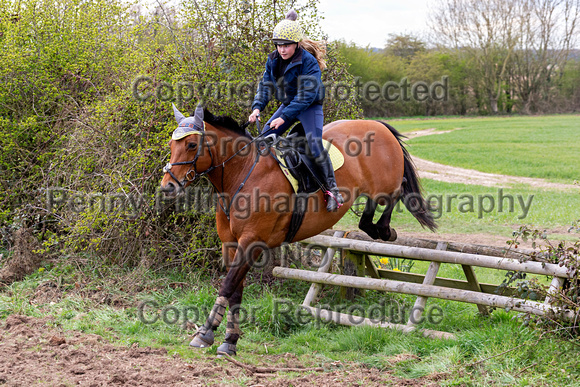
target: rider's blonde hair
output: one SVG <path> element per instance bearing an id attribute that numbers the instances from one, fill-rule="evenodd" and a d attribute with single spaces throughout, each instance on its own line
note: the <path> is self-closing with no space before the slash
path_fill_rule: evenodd
<path id="1" fill-rule="evenodd" d="M 326 57 L 326 41 L 314 41 L 307 38 L 303 38 L 299 43 L 300 46 L 309 52 L 315 57 L 318 62 L 321 71 L 327 68 L 326 61 L 325 57 Z"/>

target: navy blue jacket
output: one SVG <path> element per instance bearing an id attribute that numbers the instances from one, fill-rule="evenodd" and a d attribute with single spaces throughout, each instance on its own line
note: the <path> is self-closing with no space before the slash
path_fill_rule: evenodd
<path id="1" fill-rule="evenodd" d="M 324 88 L 321 79 L 321 70 L 315 57 L 306 50 L 298 46 L 296 52 L 291 61 L 284 72 L 283 81 L 277 82 L 275 75 L 275 70 L 282 59 L 277 50 L 269 54 L 265 71 L 258 87 L 258 90 L 252 105 L 252 110 L 257 108 L 262 112 L 274 94 L 276 98 L 286 106 L 283 110 L 280 117 L 286 122 L 293 120 L 302 112 L 314 104 L 322 104 L 324 97 Z"/>

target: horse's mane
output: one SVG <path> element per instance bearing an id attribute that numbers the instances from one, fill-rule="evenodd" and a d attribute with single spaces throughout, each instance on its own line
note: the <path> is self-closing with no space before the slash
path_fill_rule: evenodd
<path id="1" fill-rule="evenodd" d="M 225 129 L 232 131 L 237 134 L 248 138 L 252 138 L 248 131 L 243 128 L 232 118 L 228 116 L 215 116 L 208 110 L 204 108 L 204 121 L 209 124 L 213 126 L 217 125 Z"/>

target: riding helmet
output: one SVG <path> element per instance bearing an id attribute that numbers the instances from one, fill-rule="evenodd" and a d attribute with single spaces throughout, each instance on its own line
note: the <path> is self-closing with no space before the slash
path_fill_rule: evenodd
<path id="1" fill-rule="evenodd" d="M 303 37 L 302 29 L 299 24 L 296 20 L 298 16 L 295 10 L 291 9 L 286 15 L 286 18 L 277 24 L 273 32 L 272 41 L 276 44 L 280 44 L 297 43 L 301 41 Z"/>

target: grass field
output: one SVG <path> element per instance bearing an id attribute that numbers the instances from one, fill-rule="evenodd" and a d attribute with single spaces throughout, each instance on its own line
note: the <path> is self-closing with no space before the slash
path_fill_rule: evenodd
<path id="1" fill-rule="evenodd" d="M 409 150 L 415 156 L 440 163 L 492 173 L 528 177 L 543 178 L 553 181 L 571 184 L 580 179 L 580 115 L 554 115 L 533 117 L 526 116 L 518 117 L 465 118 L 413 120 L 395 120 L 389 121 L 395 128 L 403 133 L 433 128 L 442 131 L 454 130 L 453 132 L 442 135 L 420 137 L 409 140 Z"/>
<path id="2" fill-rule="evenodd" d="M 438 131 L 453 131 L 444 134 L 419 137 L 408 140 L 408 149 L 412 155 L 439 163 L 473 169 L 485 172 L 527 177 L 538 177 L 557 182 L 572 184 L 580 178 L 580 115 L 555 115 L 535 117 L 494 117 L 390 120 L 390 124 L 403 133 L 434 128 Z M 423 178 L 422 182 L 426 198 L 430 201 L 439 225 L 439 234 L 453 234 L 486 233 L 510 238 L 512 231 L 523 225 L 541 229 L 547 229 L 553 238 L 570 239 L 566 232 L 567 228 L 580 217 L 580 190 L 537 189 L 523 184 L 509 188 L 498 188 L 441 182 Z M 399 231 L 418 232 L 423 230 L 403 206 L 398 206 L 393 217 L 392 224 Z M 356 228 L 359 218 L 350 212 L 340 221 L 340 226 L 350 229 Z"/>
<path id="3" fill-rule="evenodd" d="M 580 193 L 534 189 L 523 185 L 516 188 L 499 188 L 460 184 L 448 183 L 426 179 L 422 181 L 426 197 L 431 203 L 436 220 L 439 226 L 438 234 L 452 234 L 487 233 L 510 238 L 513 231 L 525 224 L 533 228 L 547 229 L 552 238 L 568 239 L 570 236 L 566 234 L 566 230 L 572 223 L 580 218 Z M 408 232 L 424 231 L 404 206 L 399 204 L 395 209 L 392 219 L 392 224 L 395 229 Z M 339 228 L 356 229 L 359 219 L 351 210 L 339 223 Z M 362 212 L 363 206 L 357 207 Z"/>

